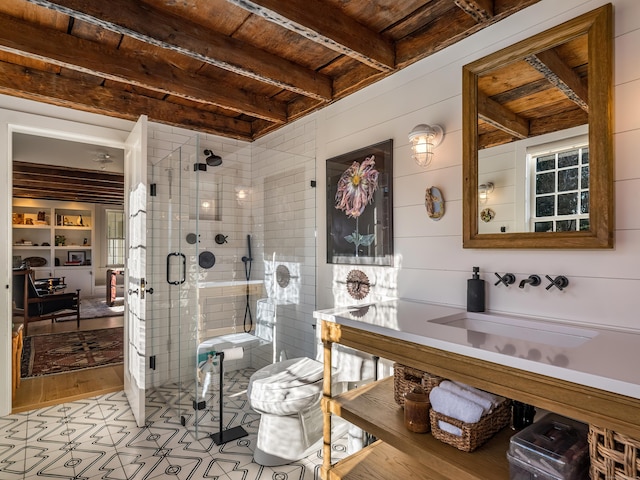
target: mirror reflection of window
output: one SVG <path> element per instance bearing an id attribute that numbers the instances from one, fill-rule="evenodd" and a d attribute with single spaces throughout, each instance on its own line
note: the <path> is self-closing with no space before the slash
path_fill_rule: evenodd
<path id="1" fill-rule="evenodd" d="M 508 232 L 552 232 L 589 230 L 589 162 L 588 125 L 570 129 L 485 149 L 478 151 L 478 179 L 479 185 L 491 182 L 494 188 L 485 200 L 478 198 L 478 215 L 485 208 L 490 208 L 497 214 L 490 223 L 480 222 L 478 226 L 479 233 L 498 233 L 502 227 Z"/>
<path id="2" fill-rule="evenodd" d="M 566 145 L 556 145 L 554 149 L 535 147 L 528 148 L 528 158 L 531 187 L 530 212 L 530 231 L 541 232 L 574 231 L 583 231 L 589 229 L 589 152 L 588 143 L 585 138 L 584 141 L 577 144 L 569 141 L 559 142 Z"/>

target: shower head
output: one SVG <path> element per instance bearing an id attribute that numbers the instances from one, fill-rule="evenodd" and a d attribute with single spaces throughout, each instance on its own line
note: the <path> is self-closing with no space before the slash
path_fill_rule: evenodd
<path id="1" fill-rule="evenodd" d="M 222 163 L 222 157 L 216 154 L 211 150 L 207 149 L 205 149 L 203 153 L 206 155 L 206 161 L 207 165 L 212 166 L 220 166 Z"/>

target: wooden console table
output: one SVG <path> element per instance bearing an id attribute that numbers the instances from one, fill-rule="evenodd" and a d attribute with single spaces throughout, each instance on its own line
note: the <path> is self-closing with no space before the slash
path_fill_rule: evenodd
<path id="1" fill-rule="evenodd" d="M 435 348 L 368 331 L 366 324 L 359 328 L 322 320 L 322 339 L 324 347 L 324 378 L 322 406 L 324 418 L 323 480 L 364 479 L 377 480 L 403 478 L 439 480 L 505 480 L 509 478 L 509 470 L 506 456 L 512 431 L 507 428 L 473 453 L 462 452 L 433 438 L 430 434 L 410 433 L 403 425 L 403 410 L 393 401 L 393 383 L 390 377 L 336 396 L 332 395 L 331 369 L 332 345 L 336 343 L 429 372 L 576 419 L 580 421 L 615 430 L 635 438 L 640 438 L 640 400 L 630 397 Z M 334 465 L 331 460 L 331 415 L 338 415 L 375 436 L 378 441 Z"/>

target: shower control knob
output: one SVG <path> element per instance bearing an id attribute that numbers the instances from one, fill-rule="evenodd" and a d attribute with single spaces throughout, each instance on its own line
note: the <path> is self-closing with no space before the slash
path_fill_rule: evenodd
<path id="1" fill-rule="evenodd" d="M 227 240 L 228 236 L 221 234 L 217 234 L 215 237 L 215 242 L 220 245 L 225 244 L 223 243 L 228 243 Z"/>

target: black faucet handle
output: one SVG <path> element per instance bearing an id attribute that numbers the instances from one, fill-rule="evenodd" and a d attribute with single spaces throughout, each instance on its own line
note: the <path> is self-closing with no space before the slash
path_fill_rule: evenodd
<path id="1" fill-rule="evenodd" d="M 552 279 L 549 275 L 545 275 L 546 278 L 551 282 L 546 288 L 546 290 L 550 290 L 553 286 L 557 287 L 561 291 L 568 286 L 569 282 L 568 278 L 562 275 L 558 276 L 554 279 Z"/>
<path id="2" fill-rule="evenodd" d="M 505 273 L 502 277 L 499 273 L 495 272 L 495 274 L 498 279 L 494 285 L 496 286 L 500 284 L 501 283 L 508 287 L 510 285 L 514 283 L 515 283 L 516 279 L 515 275 L 511 273 Z"/>

